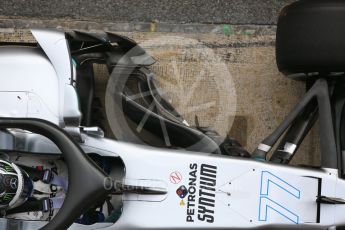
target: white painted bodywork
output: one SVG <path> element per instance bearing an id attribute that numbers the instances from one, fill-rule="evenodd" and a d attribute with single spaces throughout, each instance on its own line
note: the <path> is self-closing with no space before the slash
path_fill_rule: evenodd
<path id="1" fill-rule="evenodd" d="M 34 48 L 8 48 L 4 47 L 0 49 L 0 67 L 1 71 L 0 80 L 0 113 L 2 117 L 28 117 L 41 118 L 52 122 L 58 125 L 59 119 L 59 99 L 57 96 L 59 92 L 58 84 L 59 80 L 52 65 L 42 52 Z"/>
<path id="2" fill-rule="evenodd" d="M 73 71 L 71 59 L 68 46 L 64 32 L 45 30 L 31 30 L 40 47 L 0 47 L 0 67 L 1 71 L 0 82 L 0 116 L 5 117 L 40 118 L 52 122 L 69 131 L 73 128 L 78 128 L 80 123 L 81 115 L 79 108 L 78 96 L 71 80 L 77 78 L 73 75 Z"/>
<path id="3" fill-rule="evenodd" d="M 124 196 L 124 209 L 120 220 L 108 229 L 223 229 L 240 228 L 244 229 L 262 227 L 269 225 L 284 225 L 292 227 L 299 225 L 306 225 L 310 227 L 324 229 L 332 226 L 345 224 L 345 205 L 339 205 L 321 204 L 320 211 L 320 223 L 316 223 L 317 219 L 317 205 L 316 200 L 318 193 L 318 178 L 322 179 L 321 190 L 321 196 L 334 197 L 345 199 L 345 181 L 338 178 L 337 170 L 317 170 L 271 164 L 246 159 L 225 157 L 178 151 L 170 151 L 116 142 L 111 140 L 92 138 L 86 137 L 84 147 L 111 154 L 119 154 L 126 166 L 126 180 L 141 180 L 157 182 L 158 181 L 168 189 L 168 195 L 152 202 L 151 197 L 139 197 L 135 199 Z M 197 163 L 199 172 L 202 163 L 217 166 L 217 179 L 215 203 L 214 223 L 200 222 L 196 216 L 194 222 L 186 222 L 187 205 L 180 206 L 181 199 L 177 196 L 176 191 L 181 185 L 188 186 L 188 181 L 190 170 L 188 166 L 193 163 Z M 176 171 L 181 172 L 183 179 L 179 184 L 170 183 L 170 174 Z"/>
<path id="4" fill-rule="evenodd" d="M 154 187 L 167 189 L 168 193 L 164 195 L 123 195 L 123 212 L 119 220 L 115 223 L 100 223 L 89 226 L 74 224 L 69 229 L 107 229 L 111 230 L 120 229 L 128 230 L 151 229 L 201 229 L 205 230 L 218 229 L 267 229 L 271 227 L 275 229 L 331 229 L 336 226 L 345 225 L 345 205 L 320 204 L 320 220 L 317 224 L 317 204 L 316 200 L 319 188 L 318 180 L 322 178 L 320 194 L 324 196 L 345 199 L 345 181 L 338 177 L 337 170 L 331 169 L 312 169 L 261 162 L 245 158 L 236 158 L 192 152 L 161 149 L 115 141 L 82 134 L 84 142 L 81 146 L 86 153 L 96 153 L 103 156 L 121 157 L 126 168 L 126 174 L 124 180 L 126 184 Z M 198 164 L 198 181 L 196 187 L 200 188 L 200 165 L 205 164 L 217 166 L 217 172 L 214 214 L 214 222 L 210 223 L 198 220 L 197 214 L 194 218 L 194 222 L 186 222 L 188 198 L 180 199 L 175 191 L 182 185 L 188 186 L 190 174 L 190 164 Z M 39 135 L 28 133 L 18 133 L 11 131 L 12 135 L 18 136 L 21 142 L 30 143 L 43 143 L 35 145 L 29 144 L 18 150 L 23 151 L 51 152 L 53 154 L 60 154 L 53 143 Z M 46 223 L 25 221 L 26 229 L 38 228 Z M 178 184 L 171 183 L 170 176 L 177 171 L 183 176 Z M 185 206 L 179 203 L 184 200 Z"/>
<path id="5" fill-rule="evenodd" d="M 58 80 L 59 94 L 55 96 L 59 97 L 59 111 L 60 125 L 64 126 L 65 122 L 64 117 L 73 116 L 80 116 L 80 112 L 76 111 L 73 98 L 76 97 L 76 93 L 72 96 L 69 88 L 71 87 L 73 78 L 72 73 L 73 73 L 71 57 L 69 53 L 69 50 L 66 38 L 65 37 L 65 33 L 61 31 L 50 31 L 42 29 L 33 29 L 31 31 L 33 35 L 49 59 L 51 63 L 55 70 Z M 68 104 L 72 102 L 69 100 L 73 100 L 71 106 Z"/>

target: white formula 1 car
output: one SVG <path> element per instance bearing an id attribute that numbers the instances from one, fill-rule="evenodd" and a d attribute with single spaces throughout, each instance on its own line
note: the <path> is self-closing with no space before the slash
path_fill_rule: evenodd
<path id="1" fill-rule="evenodd" d="M 216 132 L 203 127 L 190 127 L 182 117 L 157 90 L 154 74 L 148 68 L 155 60 L 133 41 L 125 37 L 109 33 L 63 32 L 47 30 L 31 30 L 37 43 L 0 43 L 0 229 L 68 229 L 82 230 L 91 229 L 128 230 L 151 229 L 186 229 L 220 230 L 229 229 L 341 229 L 345 224 L 345 188 L 344 171 L 345 127 L 343 123 L 345 95 L 345 32 L 343 25 L 345 18 L 345 3 L 341 1 L 301 0 L 284 8 L 279 18 L 277 33 L 277 63 L 280 70 L 288 75 L 306 81 L 307 92 L 293 110 L 273 133 L 259 144 L 258 148 L 251 155 L 235 141 L 229 138 L 220 138 Z M 321 167 L 295 166 L 288 165 L 306 135 L 314 124 L 319 117 L 320 131 Z M 105 124 L 104 111 L 95 95 L 94 63 L 106 65 L 110 74 L 107 93 L 113 100 L 109 109 L 117 115 L 108 122 L 115 127 L 116 140 L 104 137 Z M 144 116 L 147 121 L 142 132 L 135 133 L 135 128 Z M 280 143 L 269 160 L 267 154 L 279 139 Z M 165 128 L 162 132 L 159 128 L 163 122 Z M 143 142 L 153 147 L 143 146 Z"/>

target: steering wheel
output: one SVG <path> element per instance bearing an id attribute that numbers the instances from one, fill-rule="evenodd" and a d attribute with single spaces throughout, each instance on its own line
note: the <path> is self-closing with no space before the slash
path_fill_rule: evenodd
<path id="1" fill-rule="evenodd" d="M 63 204 L 56 216 L 47 224 L 43 227 L 41 229 L 45 230 L 66 229 L 73 224 L 74 221 L 90 207 L 99 201 L 104 200 L 109 195 L 111 191 L 106 189 L 110 185 L 104 183 L 111 183 L 111 180 L 107 180 L 107 175 L 91 160 L 74 140 L 63 130 L 54 124 L 40 119 L 4 118 L 0 118 L 0 128 L 17 128 L 27 130 L 45 136 L 55 143 L 62 153 L 68 168 L 69 187 Z"/>

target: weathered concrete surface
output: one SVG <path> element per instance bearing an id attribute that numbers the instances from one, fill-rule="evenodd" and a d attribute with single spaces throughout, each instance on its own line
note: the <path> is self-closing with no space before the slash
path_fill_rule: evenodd
<path id="1" fill-rule="evenodd" d="M 2 0 L 0 6 L 0 15 L 7 17 L 24 17 L 44 19 L 67 18 L 78 20 L 87 20 L 137 22 L 150 22 L 154 20 L 173 23 L 209 23 L 248 24 L 263 24 L 268 25 L 275 24 L 278 13 L 282 7 L 288 3 L 292 2 L 292 0 L 221 0 L 214 1 L 206 0 L 152 0 L 148 1 L 128 0 L 99 0 L 95 1 L 87 0 L 62 1 L 54 0 L 45 1 L 25 0 Z"/>
<path id="2" fill-rule="evenodd" d="M 219 132 L 238 139 L 248 150 L 252 151 L 262 139 L 272 132 L 304 93 L 304 83 L 294 81 L 285 77 L 277 70 L 275 62 L 275 28 L 270 26 L 220 26 L 212 25 L 210 32 L 199 33 L 187 31 L 172 32 L 177 25 L 165 24 L 169 32 L 119 32 L 136 40 L 156 58 L 157 62 L 152 68 L 160 80 L 161 86 L 176 107 L 186 118 L 190 124 L 194 124 L 194 115 L 198 116 L 201 125 L 213 127 Z M 318 164 L 319 160 L 317 129 L 314 129 L 304 142 L 294 161 L 295 164 Z M 27 30 L 2 29 L 4 33 L 0 33 L 0 40 L 33 40 Z M 105 69 L 97 66 L 96 73 L 100 79 L 106 79 Z M 64 22 L 61 26 L 67 29 L 77 27 L 77 24 Z M 102 29 L 105 25 L 101 23 L 93 25 L 93 29 Z M 192 27 L 197 25 L 188 25 L 195 31 Z M 45 24 L 40 22 L 41 27 Z"/>

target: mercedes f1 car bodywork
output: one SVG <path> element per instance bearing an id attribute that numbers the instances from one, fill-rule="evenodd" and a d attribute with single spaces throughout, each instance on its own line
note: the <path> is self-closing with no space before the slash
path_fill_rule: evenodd
<path id="1" fill-rule="evenodd" d="M 0 43 L 0 117 L 1 180 L 0 209 L 0 229 L 124 229 L 128 230 L 147 229 L 331 229 L 345 225 L 345 185 L 342 152 L 342 120 L 344 97 L 341 71 L 335 66 L 337 73 L 311 68 L 306 72 L 318 71 L 317 77 L 304 74 L 308 79 L 308 92 L 276 130 L 259 145 L 251 156 L 236 141 L 229 138 L 222 139 L 215 131 L 202 127 L 191 127 L 158 91 L 154 75 L 148 68 L 155 60 L 133 41 L 125 37 L 110 33 L 63 32 L 47 30 L 31 30 L 38 43 Z M 114 122 L 117 140 L 104 137 L 104 133 L 97 125 L 107 130 L 98 113 L 99 104 L 95 101 L 93 63 L 105 64 L 111 76 L 107 91 L 114 102 L 110 109 L 119 115 Z M 321 149 L 321 168 L 288 165 L 305 136 L 313 125 L 319 114 Z M 277 39 L 277 55 L 290 57 L 293 53 L 283 45 L 285 37 L 278 37 L 286 32 L 286 18 L 291 16 L 285 12 L 281 15 Z M 138 124 L 153 103 L 156 107 L 148 114 L 145 132 L 134 135 L 126 129 L 131 124 Z M 302 72 L 292 59 L 280 58 L 277 64 L 283 72 Z M 285 132 L 281 143 L 268 162 L 266 155 Z M 300 5 L 294 4 L 288 9 L 297 15 L 307 1 L 302 1 Z M 321 3 L 317 3 L 313 12 L 325 8 Z M 165 123 L 165 131 L 161 132 L 156 128 Z M 138 101 L 134 99 L 133 95 L 141 95 Z M 143 142 L 154 147 L 143 146 Z M 165 132 L 171 133 L 168 139 Z M 26 175 L 31 178 L 26 182 Z"/>

